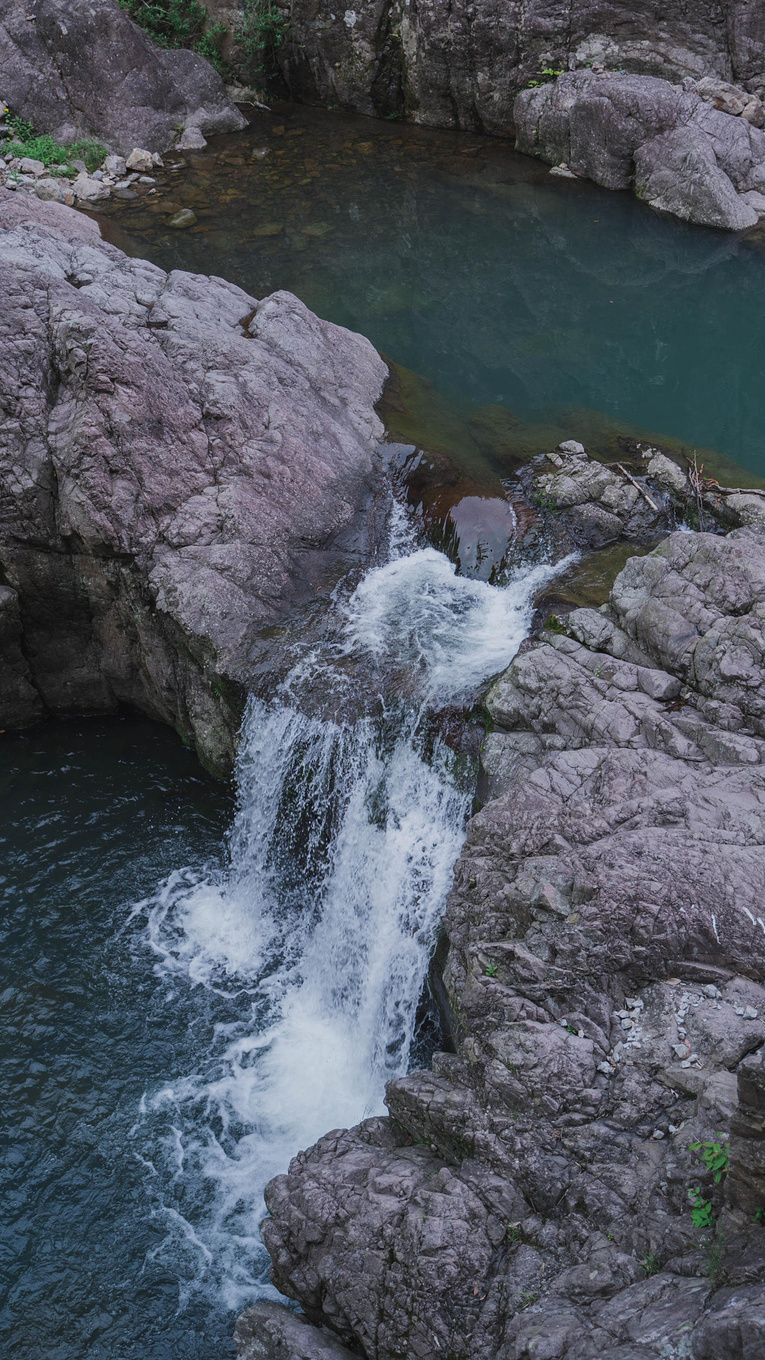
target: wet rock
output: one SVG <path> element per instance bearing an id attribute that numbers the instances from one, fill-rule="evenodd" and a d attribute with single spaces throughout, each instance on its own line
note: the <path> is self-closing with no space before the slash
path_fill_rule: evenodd
<path id="1" fill-rule="evenodd" d="M 235 1332 L 238 1360 L 354 1360 L 353 1354 L 346 1349 L 332 1332 L 314 1327 L 303 1318 L 274 1303 L 264 1302 L 254 1306 L 239 1318 Z"/>
<path id="2" fill-rule="evenodd" d="M 207 141 L 198 126 L 190 125 L 185 127 L 181 136 L 175 145 L 177 150 L 199 150 L 204 149 L 207 145 Z"/>
<path id="3" fill-rule="evenodd" d="M 487 802 L 471 822 L 447 907 L 439 984 L 455 1052 L 436 1054 L 431 1072 L 414 1072 L 388 1086 L 389 1119 L 326 1135 L 269 1185 L 264 1233 L 278 1287 L 370 1360 L 447 1353 L 485 1360 L 546 1356 L 566 1360 L 657 1360 L 666 1355 L 755 1357 L 764 1336 L 765 1230 L 754 1213 L 765 1198 L 763 1049 L 765 1032 L 765 740 L 760 720 L 765 534 L 739 529 L 729 536 L 674 534 L 653 553 L 626 563 L 604 611 L 580 609 L 568 617 L 569 635 L 545 634 L 525 648 L 487 696 L 493 729 L 483 749 Z M 705 1171 L 694 1143 L 715 1139 L 730 1143 L 730 1171 L 719 1186 Z M 715 1243 L 691 1222 L 687 1192 L 698 1184 L 713 1210 Z M 561 459 L 589 463 L 579 452 L 557 453 Z M 720 1261 L 709 1273 L 712 1246 Z"/>
<path id="4" fill-rule="evenodd" d="M 197 220 L 196 214 L 190 209 L 181 209 L 170 217 L 167 223 L 168 226 L 175 229 L 184 229 L 196 224 Z"/>
<path id="5" fill-rule="evenodd" d="M 50 133 L 63 144 L 84 137 L 95 137 L 123 156 L 137 144 L 161 151 L 176 142 L 178 124 L 195 125 L 205 134 L 238 130 L 246 126 L 246 120 L 227 97 L 221 77 L 205 59 L 189 50 L 159 48 L 114 0 L 36 0 L 31 22 L 28 5 L 20 0 L 2 0 L 0 7 L 0 87 L 13 112 L 30 121 L 39 132 Z"/>
<path id="6" fill-rule="evenodd" d="M 533 494 L 542 508 L 556 513 L 575 544 L 599 547 L 623 537 L 639 538 L 657 534 L 671 526 L 673 518 L 672 504 L 655 489 L 649 490 L 643 478 L 629 479 L 620 469 L 607 466 L 587 456 L 583 446 L 575 441 L 566 441 L 546 458 L 555 470 L 537 475 L 533 480 Z"/>
<path id="7" fill-rule="evenodd" d="M 109 712 L 126 703 L 176 726 L 214 770 L 229 769 L 258 634 L 352 565 L 368 561 L 382 527 L 375 517 L 378 482 L 376 444 L 382 428 L 373 410 L 387 371 L 368 341 L 320 320 L 287 292 L 258 301 L 221 280 L 159 269 L 103 243 L 94 222 L 68 208 L 0 190 L 3 384 L 9 411 L 0 439 L 0 550 L 7 628 L 21 621 L 21 664 L 17 649 L 2 653 L 0 726 L 24 723 L 43 712 Z"/>

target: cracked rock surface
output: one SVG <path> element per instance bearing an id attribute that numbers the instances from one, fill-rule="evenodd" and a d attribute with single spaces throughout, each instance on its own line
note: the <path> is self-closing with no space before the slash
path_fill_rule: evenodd
<path id="1" fill-rule="evenodd" d="M 387 1087 L 389 1116 L 328 1134 L 268 1185 L 264 1234 L 278 1288 L 301 1304 L 317 1347 L 328 1335 L 369 1360 L 449 1355 L 457 1360 L 754 1360 L 765 1352 L 765 743 L 762 706 L 765 654 L 765 535 L 745 527 L 728 535 L 674 533 L 651 554 L 626 563 L 603 610 L 579 609 L 567 617 L 567 632 L 530 640 L 487 697 L 493 727 L 483 751 L 486 803 L 471 822 L 448 904 L 438 966 L 454 1052 L 436 1054 L 431 1071 L 415 1072 Z M 322 1350 L 276 1349 L 257 1305 L 246 1316 L 253 1357 L 323 1356 Z M 691 1144 L 718 1139 L 729 1144 L 731 1166 L 718 1185 Z M 715 1232 L 693 1225 L 688 1191 L 697 1189 L 711 1207 Z"/>
<path id="2" fill-rule="evenodd" d="M 373 409 L 388 370 L 367 340 L 316 318 L 296 297 L 282 291 L 258 302 L 222 279 L 162 270 L 102 242 L 95 224 L 70 208 L 0 191 L 0 269 L 4 306 L 0 315 L 3 416 L 0 438 L 0 726 L 21 726 L 46 713 L 109 711 L 126 702 L 177 727 L 216 771 L 229 768 L 258 631 L 285 617 L 291 604 L 311 598 L 350 566 L 368 562 L 376 542 L 377 442 L 383 429 Z"/>

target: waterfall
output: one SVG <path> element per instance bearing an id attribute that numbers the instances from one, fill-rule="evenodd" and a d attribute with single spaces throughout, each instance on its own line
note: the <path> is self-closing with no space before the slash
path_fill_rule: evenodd
<path id="1" fill-rule="evenodd" d="M 145 1095 L 133 1134 L 163 1236 L 155 1253 L 180 1275 L 182 1302 L 192 1289 L 209 1288 L 232 1310 L 270 1289 L 258 1232 L 264 1184 L 323 1133 L 383 1111 L 384 1083 L 406 1071 L 429 957 L 465 831 L 472 790 L 461 757 L 440 737 L 432 715 L 447 706 L 466 704 L 482 683 L 510 662 L 527 630 L 534 595 L 556 569 L 537 566 L 500 588 L 459 576 L 445 555 L 413 542 L 398 511 L 389 562 L 368 572 L 348 598 L 335 598 L 332 638 L 300 655 L 275 700 L 250 699 L 244 719 L 237 772 L 239 800 L 225 868 L 173 873 L 154 898 L 136 907 L 161 978 L 183 998 L 195 994 L 202 1049 L 198 1070 Z"/>

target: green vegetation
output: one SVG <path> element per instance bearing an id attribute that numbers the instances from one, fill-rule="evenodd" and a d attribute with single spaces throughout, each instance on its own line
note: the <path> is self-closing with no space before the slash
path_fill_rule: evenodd
<path id="1" fill-rule="evenodd" d="M 498 970 L 498 964 L 491 962 L 486 965 L 484 972 L 486 976 L 492 978 L 497 976 Z"/>
<path id="2" fill-rule="evenodd" d="M 690 1144 L 690 1150 L 699 1151 L 707 1172 L 713 1174 L 716 1185 L 720 1183 L 729 1166 L 729 1145 L 720 1141 L 705 1141 Z"/>
<path id="3" fill-rule="evenodd" d="M 44 134 L 37 136 L 32 136 L 22 141 L 13 141 L 2 144 L 2 152 L 4 156 L 35 159 L 47 166 L 65 167 L 73 160 L 82 160 L 90 172 L 95 170 L 103 161 L 107 154 L 106 147 L 95 141 L 83 140 L 67 146 L 58 145 L 49 134 Z"/>
<path id="4" fill-rule="evenodd" d="M 697 1186 L 688 1191 L 688 1197 L 692 1207 L 691 1218 L 694 1226 L 700 1228 L 714 1228 L 714 1219 L 711 1201 L 705 1200 L 701 1187 Z"/>
<path id="5" fill-rule="evenodd" d="M 288 22 L 287 17 L 272 0 L 244 0 L 244 10 L 235 34 L 249 78 L 263 82 L 273 75 L 276 69 L 276 53 L 283 41 Z"/>
<path id="6" fill-rule="evenodd" d="M 4 157 L 30 158 L 39 161 L 46 166 L 66 167 L 74 160 L 81 160 L 91 172 L 102 163 L 107 153 L 106 148 L 95 140 L 82 140 L 66 146 L 56 143 L 49 134 L 37 134 L 31 122 L 17 115 L 10 114 L 5 106 L 0 105 L 0 115 L 5 115 L 5 122 L 13 134 L 9 140 L 0 143 L 0 152 Z M 76 171 L 62 170 L 63 174 L 76 174 Z"/>
<path id="7" fill-rule="evenodd" d="M 689 1145 L 691 1151 L 699 1152 L 707 1172 L 713 1176 L 715 1184 L 720 1184 L 729 1167 L 729 1144 L 720 1140 L 699 1141 Z M 711 1200 L 706 1199 L 700 1185 L 688 1190 L 688 1197 L 692 1207 L 691 1218 L 695 1227 L 705 1229 L 714 1229 L 715 1221 Z"/>
<path id="8" fill-rule="evenodd" d="M 526 88 L 535 88 L 551 82 L 563 73 L 563 68 L 544 67 L 539 73 L 541 78 L 529 81 Z"/>
<path id="9" fill-rule="evenodd" d="M 118 0 L 134 22 L 143 27 L 159 45 L 168 48 L 188 48 L 205 57 L 225 79 L 232 79 L 234 74 L 222 57 L 222 46 L 227 30 L 222 22 L 210 23 L 206 6 L 199 0 Z M 243 8 L 234 35 L 241 54 L 240 63 L 249 79 L 265 82 L 276 70 L 275 52 L 281 46 L 288 20 L 273 0 L 243 0 Z"/>
<path id="10" fill-rule="evenodd" d="M 221 45 L 226 32 L 225 24 L 219 22 L 213 24 L 209 23 L 206 7 L 197 0 L 118 0 L 134 22 L 146 30 L 156 43 L 167 48 L 188 48 L 202 55 L 223 75 L 230 74 L 221 56 Z"/>
<path id="11" fill-rule="evenodd" d="M 661 1266 L 653 1251 L 649 1251 L 645 1257 L 639 1262 L 646 1276 L 650 1277 L 660 1272 Z"/>

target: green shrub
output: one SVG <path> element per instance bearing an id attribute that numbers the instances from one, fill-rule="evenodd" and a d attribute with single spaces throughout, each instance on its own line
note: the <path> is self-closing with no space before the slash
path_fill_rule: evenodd
<path id="1" fill-rule="evenodd" d="M 190 48 L 204 57 L 225 77 L 230 74 L 221 56 L 221 42 L 226 33 L 226 26 L 221 22 L 209 24 L 206 6 L 198 0 L 119 0 L 120 5 L 129 13 L 132 20 L 147 31 L 154 41 L 166 48 Z"/>
<path id="2" fill-rule="evenodd" d="M 249 78 L 262 81 L 276 72 L 276 53 L 283 41 L 288 22 L 286 15 L 282 13 L 273 0 L 244 0 L 243 13 L 236 32 L 236 38 L 241 50 Z"/>
<path id="3" fill-rule="evenodd" d="M 34 129 L 32 123 L 18 116 L 9 116 L 6 121 L 8 125 L 20 140 L 24 141 L 28 140 L 34 136 Z"/>

